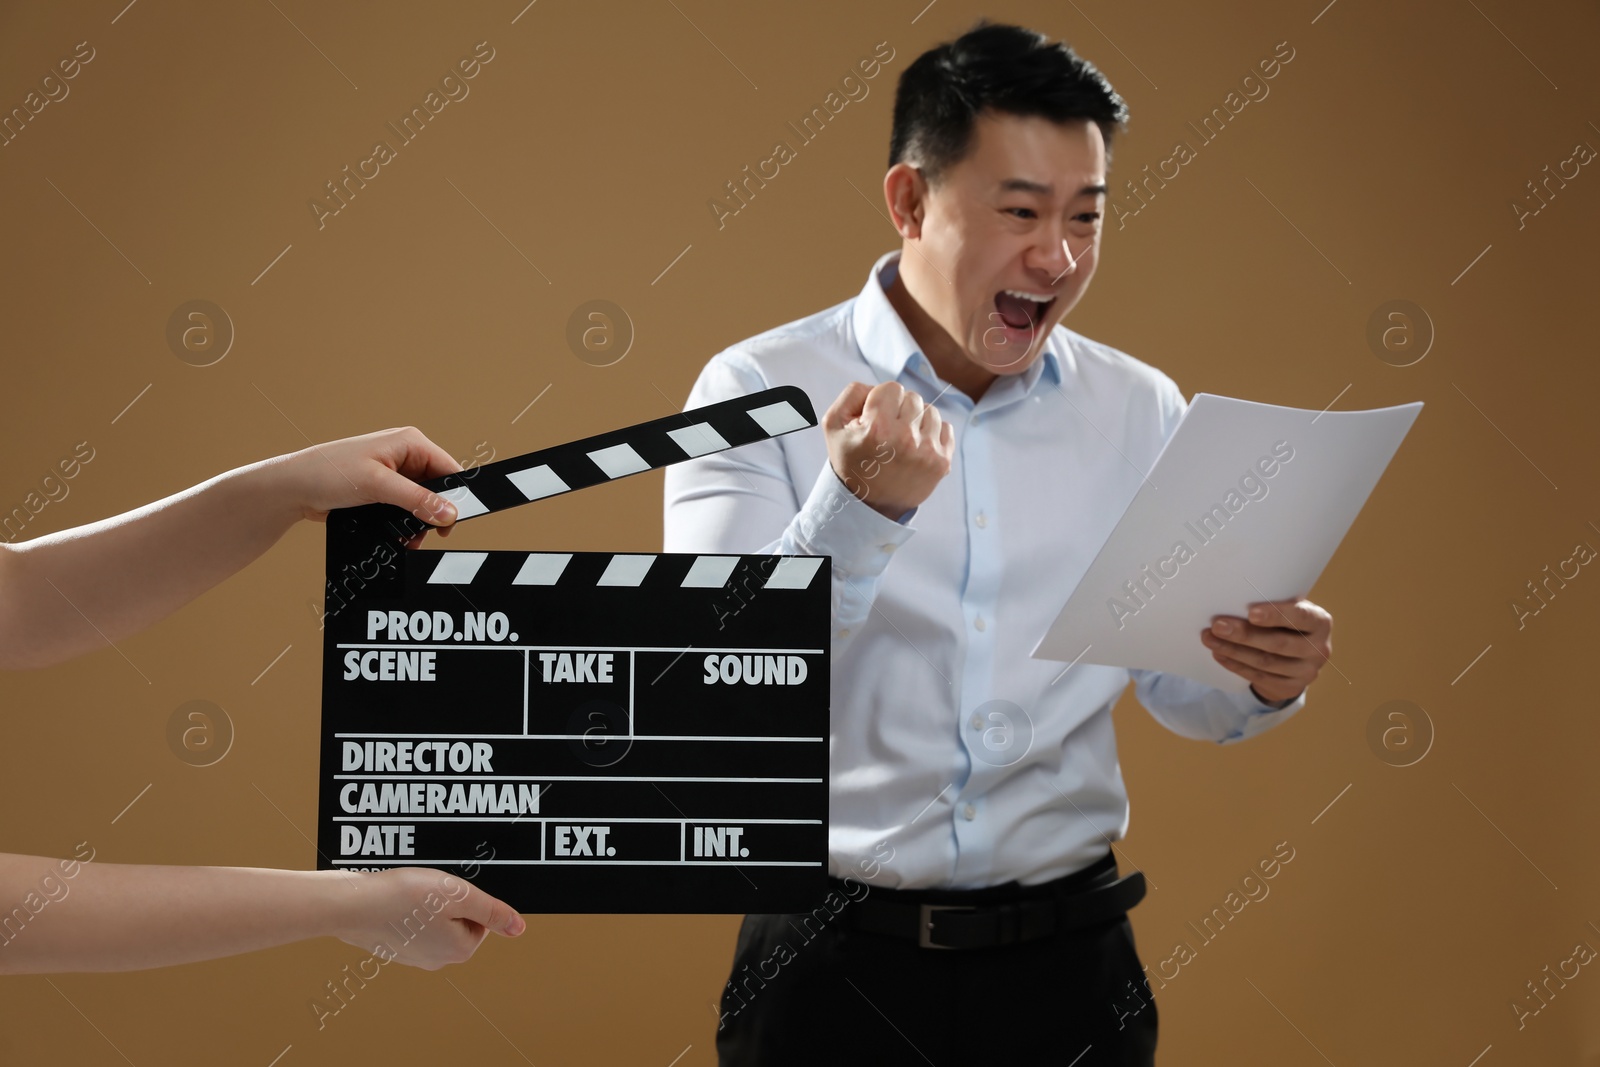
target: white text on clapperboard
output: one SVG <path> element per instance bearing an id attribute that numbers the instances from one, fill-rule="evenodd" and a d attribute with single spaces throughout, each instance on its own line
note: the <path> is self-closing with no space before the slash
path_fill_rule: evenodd
<path id="1" fill-rule="evenodd" d="M 540 812 L 540 784 L 527 782 L 368 781 L 347 781 L 339 790 L 340 809 L 348 816 L 399 815 L 422 816 L 537 816 Z M 395 740 L 342 741 L 341 767 L 345 774 L 394 775 L 494 774 L 494 747 L 487 741 Z M 466 612 L 459 621 L 448 611 L 370 611 L 367 620 L 367 639 L 395 642 L 486 642 L 517 641 L 505 612 Z M 805 659 L 797 655 L 710 653 L 703 658 L 704 685 L 795 686 L 804 682 L 809 672 Z M 350 648 L 343 657 L 344 682 L 436 682 L 438 648 Z M 616 651 L 529 651 L 544 683 L 607 684 L 613 682 Z M 414 857 L 416 825 L 368 822 L 364 829 L 347 823 L 341 827 L 340 853 L 345 856 Z M 554 824 L 551 845 L 554 857 L 615 857 L 616 849 L 608 843 L 612 828 L 606 825 Z M 693 856 L 747 858 L 750 852 L 741 842 L 743 826 L 693 826 Z"/>

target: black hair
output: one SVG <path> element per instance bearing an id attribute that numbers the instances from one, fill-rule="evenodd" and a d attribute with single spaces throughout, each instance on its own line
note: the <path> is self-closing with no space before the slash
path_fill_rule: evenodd
<path id="1" fill-rule="evenodd" d="M 975 119 L 985 111 L 1021 116 L 1038 116 L 1059 123 L 1088 119 L 1099 127 L 1109 154 L 1113 131 L 1127 127 L 1128 107 L 1097 68 L 1063 43 L 1051 44 L 1044 35 L 1018 26 L 979 20 L 969 31 L 918 56 L 899 77 L 894 107 L 889 166 L 904 161 L 917 164 L 930 184 L 937 182 L 945 169 L 961 160 L 970 148 Z"/>

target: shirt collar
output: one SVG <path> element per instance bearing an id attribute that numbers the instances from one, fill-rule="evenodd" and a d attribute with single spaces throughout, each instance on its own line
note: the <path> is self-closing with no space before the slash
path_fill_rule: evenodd
<path id="1" fill-rule="evenodd" d="M 883 381 L 896 381 L 908 368 L 937 383 L 938 376 L 889 300 L 886 291 L 896 278 L 901 253 L 897 250 L 882 254 L 874 264 L 852 310 L 854 334 L 863 357 Z M 1022 393 L 1031 393 L 1041 376 L 1048 377 L 1050 385 L 1059 386 L 1062 381 L 1060 358 L 1056 350 L 1061 341 L 1053 331 L 1045 340 L 1043 354 L 1021 375 Z"/>

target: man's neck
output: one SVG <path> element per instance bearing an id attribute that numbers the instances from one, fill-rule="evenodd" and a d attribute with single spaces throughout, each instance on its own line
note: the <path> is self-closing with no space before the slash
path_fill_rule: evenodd
<path id="1" fill-rule="evenodd" d="M 892 283 L 885 291 L 890 303 L 923 353 L 941 378 L 966 394 L 975 402 L 981 398 L 997 376 L 974 365 L 951 335 L 926 312 L 904 284 L 903 262 Z"/>

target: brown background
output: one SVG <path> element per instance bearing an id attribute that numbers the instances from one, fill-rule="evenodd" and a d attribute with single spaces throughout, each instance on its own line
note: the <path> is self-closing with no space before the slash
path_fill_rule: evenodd
<path id="1" fill-rule="evenodd" d="M 1504 0 L 1178 4 L 905 2 L 761 5 L 702 0 L 338 6 L 283 0 L 228 5 L 100 0 L 0 15 L 0 107 L 9 110 L 80 40 L 98 55 L 0 156 L 6 346 L 0 501 L 8 511 L 83 439 L 97 455 L 27 532 L 59 530 L 132 508 L 248 461 L 384 426 L 414 423 L 456 456 L 512 455 L 677 410 L 703 362 L 726 344 L 852 296 L 895 236 L 879 209 L 894 80 L 917 53 L 989 14 L 1063 37 L 1101 66 L 1132 107 L 1133 127 L 1117 145 L 1112 185 L 1158 159 L 1284 40 L 1295 60 L 1137 216 L 1108 226 L 1099 276 L 1071 325 L 1167 370 L 1182 387 L 1316 409 L 1426 401 L 1426 410 L 1313 595 L 1336 614 L 1336 655 L 1300 716 L 1255 742 L 1221 749 L 1176 738 L 1126 699 L 1117 713 L 1134 820 L 1122 854 L 1157 886 L 1133 919 L 1151 970 L 1256 861 L 1287 840 L 1296 859 L 1160 993 L 1163 1063 L 1600 1064 L 1600 977 L 1585 971 L 1519 1032 L 1510 1002 L 1582 940 L 1600 948 L 1592 679 L 1600 578 L 1587 569 L 1520 632 L 1509 601 L 1581 539 L 1600 547 L 1593 312 L 1600 173 L 1590 165 L 1519 231 L 1509 202 L 1581 140 L 1600 147 L 1595 4 L 1562 2 L 1531 16 Z M 331 939 L 157 973 L 6 978 L 0 986 L 0 1062 L 306 1065 L 363 1062 L 707 1064 L 736 917 L 553 917 L 443 973 L 388 968 L 319 1033 L 309 1003 L 360 951 Z M 55 669 L 4 677 L 3 850 L 63 854 L 87 839 L 105 861 L 310 867 L 315 813 L 322 530 L 306 523 L 236 578 L 136 638 Z M 661 476 L 645 475 L 464 528 L 450 547 L 659 549 Z M 320 231 L 307 203 L 482 40 L 497 56 L 397 159 Z M 871 87 L 719 232 L 706 203 L 885 40 L 896 54 Z M 167 317 L 191 297 L 221 304 L 238 333 L 226 359 L 197 369 L 167 348 Z M 167 717 L 191 698 L 223 706 L 238 734 L 223 762 L 195 769 L 167 748 Z M 1424 306 L 1438 335 L 1423 362 L 1396 369 L 1367 346 L 1368 316 L 1399 297 Z M 596 368 L 567 347 L 567 316 L 595 297 L 624 307 L 637 333 L 626 359 Z M 1425 708 L 1435 739 L 1421 763 L 1394 768 L 1366 740 L 1373 711 L 1398 698 Z M 999 988 L 966 1009 L 1005 1026 L 1008 994 Z"/>

